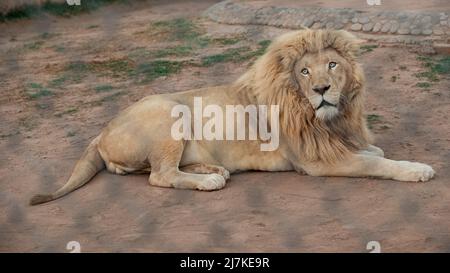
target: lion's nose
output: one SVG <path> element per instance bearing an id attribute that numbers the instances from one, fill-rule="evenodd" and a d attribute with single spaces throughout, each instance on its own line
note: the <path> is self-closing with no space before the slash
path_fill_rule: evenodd
<path id="1" fill-rule="evenodd" d="M 322 95 L 332 86 L 330 85 L 324 85 L 320 86 L 315 86 L 311 89 L 314 89 L 312 90 L 320 94 L 321 95 Z"/>

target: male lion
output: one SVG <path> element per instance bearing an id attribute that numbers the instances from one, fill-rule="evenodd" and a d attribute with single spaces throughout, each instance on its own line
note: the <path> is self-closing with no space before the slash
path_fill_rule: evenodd
<path id="1" fill-rule="evenodd" d="M 179 93 L 148 96 L 127 109 L 109 123 L 107 127 L 93 140 L 77 164 L 67 183 L 53 194 L 33 196 L 29 204 L 35 205 L 59 198 L 85 184 L 98 172 L 104 168 L 118 174 L 150 172 L 149 184 L 157 186 L 211 191 L 223 188 L 230 173 L 247 170 L 278 171 L 294 170 L 316 176 L 374 177 L 404 181 L 426 181 L 433 177 L 434 171 L 430 166 L 420 163 L 386 159 L 382 150 L 372 145 L 363 110 L 364 80 L 362 69 L 355 60 L 354 54 L 358 47 L 358 40 L 346 31 L 316 30 L 301 30 L 282 35 L 272 43 L 265 54 L 241 77 L 230 85 L 206 88 Z M 175 140 L 171 136 L 171 127 L 174 121 L 171 115 L 172 108 L 180 103 L 193 109 L 193 97 L 202 97 L 204 104 L 231 105 L 279 105 L 280 145 L 276 151 L 260 151 L 261 140 L 250 141 L 206 140 Z"/>

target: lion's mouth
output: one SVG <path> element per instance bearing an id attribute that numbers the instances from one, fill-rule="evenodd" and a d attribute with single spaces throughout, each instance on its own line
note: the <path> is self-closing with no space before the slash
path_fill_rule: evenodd
<path id="1" fill-rule="evenodd" d="M 336 105 L 334 104 L 332 104 L 323 99 L 321 103 L 316 109 L 317 110 L 324 106 L 331 106 L 336 107 Z"/>

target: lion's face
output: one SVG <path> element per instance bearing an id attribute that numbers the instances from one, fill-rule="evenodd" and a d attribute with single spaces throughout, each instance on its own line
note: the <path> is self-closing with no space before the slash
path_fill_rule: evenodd
<path id="1" fill-rule="evenodd" d="M 341 97 L 345 97 L 344 91 L 347 84 L 348 76 L 351 69 L 351 65 L 346 59 L 342 57 L 331 47 L 322 51 L 313 53 L 309 52 L 303 55 L 296 63 L 294 69 L 294 75 L 299 85 L 301 90 L 315 111 L 315 115 L 318 119 L 327 120 L 331 119 L 339 113 Z"/>

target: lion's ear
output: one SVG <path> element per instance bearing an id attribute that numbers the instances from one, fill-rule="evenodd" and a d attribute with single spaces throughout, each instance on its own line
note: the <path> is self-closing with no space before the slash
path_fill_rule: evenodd
<path id="1" fill-rule="evenodd" d="M 298 58 L 299 52 L 293 47 L 287 47 L 280 51 L 279 50 L 278 60 L 280 69 L 279 74 L 280 76 L 280 80 L 283 79 L 285 88 L 288 88 L 297 92 L 299 91 L 300 87 L 295 77 L 295 65 Z"/>
<path id="2" fill-rule="evenodd" d="M 356 54 L 360 48 L 360 46 L 366 42 L 368 41 L 357 37 L 351 33 L 345 30 L 337 30 L 339 31 L 335 31 L 335 37 L 338 38 L 334 40 L 334 48 L 342 52 L 348 52 L 354 54 Z"/>

